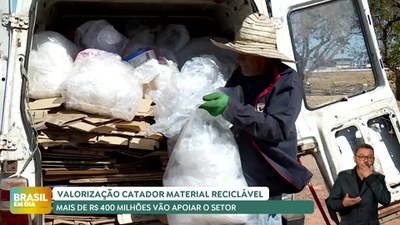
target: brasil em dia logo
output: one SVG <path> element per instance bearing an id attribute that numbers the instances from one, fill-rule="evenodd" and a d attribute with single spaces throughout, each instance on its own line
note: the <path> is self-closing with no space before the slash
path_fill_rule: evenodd
<path id="1" fill-rule="evenodd" d="M 11 213 L 16 214 L 49 214 L 52 210 L 52 204 L 51 187 L 12 187 L 10 191 L 10 209 Z"/>

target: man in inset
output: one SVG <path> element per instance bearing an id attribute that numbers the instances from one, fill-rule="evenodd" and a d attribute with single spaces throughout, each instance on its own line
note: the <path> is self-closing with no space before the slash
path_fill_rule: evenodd
<path id="1" fill-rule="evenodd" d="M 374 157 L 374 150 L 372 146 L 368 144 L 362 144 L 357 147 L 353 159 L 356 164 L 355 168 L 343 171 L 340 172 L 326 201 L 328 209 L 334 211 L 339 212 L 341 218 L 340 225 L 379 225 L 378 214 L 378 203 L 386 205 L 390 204 L 391 196 L 386 186 L 384 175 L 373 171 Z"/>

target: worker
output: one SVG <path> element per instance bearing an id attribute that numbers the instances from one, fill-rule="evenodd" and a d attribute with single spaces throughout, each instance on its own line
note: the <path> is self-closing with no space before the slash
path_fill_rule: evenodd
<path id="1" fill-rule="evenodd" d="M 241 103 L 238 97 L 231 96 L 221 91 L 211 93 L 203 97 L 204 103 L 199 107 L 206 110 L 213 116 L 221 115 L 233 125 L 232 129 L 238 145 L 241 159 L 241 164 L 246 181 L 249 186 L 265 186 L 269 188 L 271 200 L 281 200 L 283 193 L 295 193 L 301 191 L 311 178 L 313 174 L 297 161 L 297 133 L 295 123 L 300 111 L 304 92 L 302 79 L 297 72 L 282 62 L 294 62 L 290 58 L 278 51 L 276 39 L 276 29 L 271 19 L 260 13 L 253 13 L 244 20 L 234 41 L 226 43 L 221 43 L 211 40 L 213 44 L 218 47 L 236 52 L 239 66 L 234 72 L 226 84 L 227 88 L 240 87 L 243 94 Z M 269 224 L 278 225 L 282 224 L 281 214 L 263 214 L 261 215 L 254 215 L 248 225 L 265 225 Z"/>

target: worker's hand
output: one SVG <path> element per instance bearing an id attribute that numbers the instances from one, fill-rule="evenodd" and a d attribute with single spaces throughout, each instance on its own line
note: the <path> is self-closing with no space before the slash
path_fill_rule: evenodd
<path id="1" fill-rule="evenodd" d="M 344 207 L 348 207 L 359 203 L 361 200 L 361 198 L 359 196 L 355 198 L 350 198 L 347 192 L 344 198 L 343 197 L 342 203 Z"/>
<path id="2" fill-rule="evenodd" d="M 366 178 L 370 175 L 373 174 L 373 171 L 371 166 L 365 165 L 361 165 L 360 167 L 359 165 L 359 170 L 358 170 L 360 174 L 362 179 Z"/>
<path id="3" fill-rule="evenodd" d="M 205 101 L 207 101 L 198 107 L 204 109 L 206 110 L 214 117 L 219 115 L 223 113 L 227 105 L 229 100 L 229 96 L 221 92 L 216 92 L 203 96 L 203 100 Z"/>
<path id="4" fill-rule="evenodd" d="M 365 162 L 359 165 L 358 166 L 358 170 L 359 174 L 361 177 L 361 179 L 363 179 L 367 177 L 372 174 L 373 174 L 373 160 L 372 162 L 368 161 L 363 161 Z"/>

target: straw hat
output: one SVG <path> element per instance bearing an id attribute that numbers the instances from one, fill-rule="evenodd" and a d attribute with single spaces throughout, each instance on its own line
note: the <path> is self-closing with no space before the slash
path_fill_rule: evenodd
<path id="1" fill-rule="evenodd" d="M 226 44 L 215 41 L 211 39 L 211 42 L 215 45 L 221 48 L 231 50 L 239 53 L 251 55 L 255 55 L 270 58 L 280 59 L 284 61 L 295 62 L 285 55 L 281 53 L 277 50 L 276 35 L 276 30 L 274 24 L 270 18 L 262 14 L 258 13 L 253 13 L 246 18 L 243 22 L 238 34 L 236 36 L 235 41 L 226 43 Z"/>

